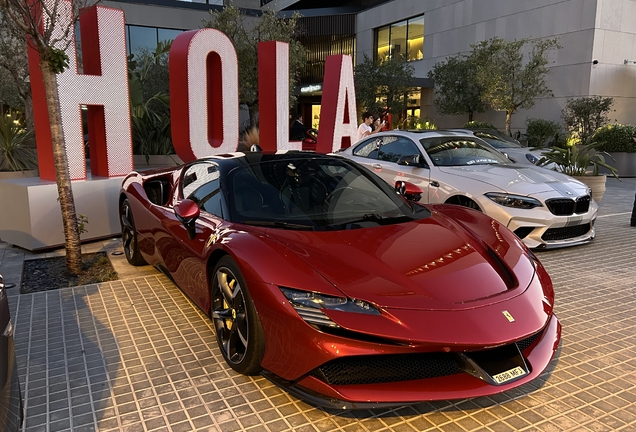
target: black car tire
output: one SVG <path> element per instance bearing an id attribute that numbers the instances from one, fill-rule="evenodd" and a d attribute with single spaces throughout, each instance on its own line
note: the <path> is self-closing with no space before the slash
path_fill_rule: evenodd
<path id="1" fill-rule="evenodd" d="M 224 256 L 216 265 L 212 274 L 211 289 L 211 314 L 220 351 L 228 364 L 236 371 L 242 374 L 251 375 L 259 373 L 262 369 L 261 364 L 265 348 L 264 334 L 255 308 L 243 277 L 235 261 L 230 256 Z"/>
<path id="2" fill-rule="evenodd" d="M 122 242 L 125 255 L 128 262 L 134 266 L 138 266 L 147 265 L 147 263 L 140 253 L 138 245 L 137 236 L 132 210 L 130 203 L 127 199 L 124 199 L 121 204 L 120 211 L 120 221 L 122 236 Z"/>

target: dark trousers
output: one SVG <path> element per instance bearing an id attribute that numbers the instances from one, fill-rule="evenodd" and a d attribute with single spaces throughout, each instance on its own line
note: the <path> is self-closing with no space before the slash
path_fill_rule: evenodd
<path id="1" fill-rule="evenodd" d="M 636 226 L 636 195 L 635 198 L 632 212 L 630 221 L 630 225 L 632 226 Z"/>

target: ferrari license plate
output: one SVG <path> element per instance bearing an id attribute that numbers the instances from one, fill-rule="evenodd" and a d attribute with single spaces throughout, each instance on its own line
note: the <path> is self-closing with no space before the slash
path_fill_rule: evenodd
<path id="1" fill-rule="evenodd" d="M 514 368 L 495 375 L 492 377 L 497 384 L 501 384 L 523 376 L 527 373 L 520 366 Z"/>

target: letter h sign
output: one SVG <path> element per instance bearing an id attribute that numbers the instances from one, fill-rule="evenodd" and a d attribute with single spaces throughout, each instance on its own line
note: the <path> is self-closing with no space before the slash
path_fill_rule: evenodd
<path id="1" fill-rule="evenodd" d="M 79 74 L 74 39 L 66 50 L 71 67 L 57 75 L 58 93 L 70 175 L 72 180 L 86 179 L 86 169 L 81 109 L 84 104 L 87 108 L 88 132 L 91 172 L 93 176 L 113 177 L 126 175 L 133 169 L 131 132 L 124 17 L 123 11 L 103 6 L 95 6 L 86 10 L 80 17 L 80 28 L 82 43 L 83 74 Z M 44 180 L 56 180 L 48 110 L 43 81 L 39 66 L 40 59 L 36 50 L 29 46 L 29 63 L 40 178 Z M 59 3 L 60 16 L 58 28 L 64 28 L 64 22 L 71 19 L 71 1 Z"/>

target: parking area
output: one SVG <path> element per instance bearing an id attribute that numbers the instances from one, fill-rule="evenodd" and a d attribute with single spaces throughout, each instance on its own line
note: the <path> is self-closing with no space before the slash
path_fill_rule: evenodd
<path id="1" fill-rule="evenodd" d="M 588 245 L 537 254 L 553 278 L 556 294 L 555 310 L 563 325 L 563 337 L 557 357 L 539 379 L 514 390 L 498 395 L 467 400 L 428 402 L 398 408 L 341 412 L 319 410 L 287 394 L 264 378 L 240 376 L 226 365 L 217 347 L 212 322 L 167 278 L 150 267 L 134 268 L 111 252 L 121 249 L 119 238 L 83 246 L 86 251 L 106 250 L 121 280 L 106 283 L 20 295 L 17 287 L 9 290 L 20 376 L 26 412 L 24 431 L 192 431 L 428 431 L 595 431 L 636 430 L 636 228 L 629 227 L 629 218 L 636 188 L 636 179 L 609 180 L 600 208 L 596 240 Z M 0 271 L 8 283 L 20 283 L 23 260 L 43 258 L 0 242 Z"/>

